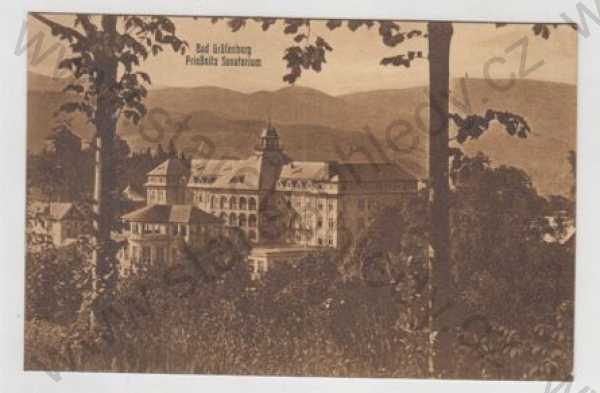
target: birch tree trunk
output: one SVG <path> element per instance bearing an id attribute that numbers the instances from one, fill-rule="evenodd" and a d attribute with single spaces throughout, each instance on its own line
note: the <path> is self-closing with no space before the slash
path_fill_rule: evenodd
<path id="1" fill-rule="evenodd" d="M 113 52 L 114 39 L 117 37 L 116 30 L 117 17 L 113 15 L 104 15 L 102 19 L 103 32 L 98 33 L 103 35 L 103 42 L 95 52 L 99 67 L 99 74 L 97 83 L 98 93 L 95 121 L 96 126 L 94 200 L 94 230 L 95 234 L 92 255 L 92 294 L 91 321 L 93 327 L 103 311 L 111 300 L 110 296 L 116 279 L 115 252 L 111 238 L 111 231 L 114 218 L 115 188 L 115 179 L 113 154 L 117 115 L 117 81 L 118 61 Z"/>
<path id="2" fill-rule="evenodd" d="M 431 245 L 433 252 L 431 264 L 432 307 L 431 311 L 432 331 L 436 333 L 433 342 L 433 353 L 434 365 L 433 370 L 436 376 L 443 376 L 447 377 L 452 365 L 451 340 L 451 312 L 446 309 L 454 301 L 454 287 L 450 269 L 449 216 L 449 155 L 448 151 L 449 135 L 449 51 L 453 31 L 452 24 L 448 22 L 428 22 L 430 92 L 429 133 L 429 175 L 431 183 L 430 199 L 431 203 Z"/>

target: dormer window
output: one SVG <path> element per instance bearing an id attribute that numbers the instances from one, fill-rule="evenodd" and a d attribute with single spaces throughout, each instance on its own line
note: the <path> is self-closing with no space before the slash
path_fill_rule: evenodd
<path id="1" fill-rule="evenodd" d="M 243 183 L 244 183 L 245 177 L 244 175 L 240 175 L 231 178 L 230 183 L 234 184 Z"/>

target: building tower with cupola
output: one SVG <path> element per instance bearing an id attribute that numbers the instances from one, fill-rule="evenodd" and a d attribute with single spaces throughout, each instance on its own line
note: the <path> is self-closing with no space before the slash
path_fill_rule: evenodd
<path id="1" fill-rule="evenodd" d="M 147 202 L 148 205 L 157 204 L 184 204 L 186 200 L 185 196 L 187 183 L 189 176 L 189 170 L 185 164 L 180 160 L 176 158 L 169 158 L 147 174 L 147 182 L 145 183 Z"/>
<path id="2" fill-rule="evenodd" d="M 270 121 L 269 121 L 266 128 L 261 132 L 260 139 L 260 143 L 257 147 L 257 150 L 262 151 L 280 151 L 279 140 L 279 136 L 275 128 L 272 126 Z"/>

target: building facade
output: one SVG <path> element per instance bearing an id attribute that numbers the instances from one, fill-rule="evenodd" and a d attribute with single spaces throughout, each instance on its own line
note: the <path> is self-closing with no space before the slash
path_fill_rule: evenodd
<path id="1" fill-rule="evenodd" d="M 417 179 L 396 165 L 389 163 L 353 163 L 294 161 L 282 151 L 276 130 L 269 125 L 261 134 L 259 142 L 249 158 L 238 160 L 193 159 L 189 169 L 177 159 L 169 159 L 150 172 L 145 186 L 148 205 L 183 205 L 191 206 L 217 219 L 223 227 L 238 227 L 261 254 L 250 255 L 250 264 L 255 263 L 257 269 L 266 270 L 269 260 L 276 260 L 278 255 L 300 255 L 298 248 L 308 250 L 326 247 L 339 248 L 349 244 L 364 230 L 380 208 L 392 204 L 407 195 L 417 191 Z"/>
<path id="2" fill-rule="evenodd" d="M 396 165 L 388 163 L 353 163 L 293 161 L 280 149 L 278 135 L 274 128 L 268 127 L 262 133 L 254 154 L 245 160 L 192 160 L 188 187 L 187 202 L 222 219 L 225 224 L 241 228 L 251 242 L 260 244 L 267 243 L 289 244 L 313 247 L 339 247 L 358 235 L 381 207 L 391 204 L 408 193 L 417 192 L 417 179 Z"/>

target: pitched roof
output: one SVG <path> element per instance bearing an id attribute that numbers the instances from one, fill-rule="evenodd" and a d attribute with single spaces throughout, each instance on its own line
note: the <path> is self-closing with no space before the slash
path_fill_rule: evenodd
<path id="1" fill-rule="evenodd" d="M 278 176 L 281 166 L 286 162 L 287 157 L 276 152 L 272 154 L 255 154 L 243 160 L 210 160 L 200 159 L 192 160 L 191 168 L 190 185 L 201 184 L 205 187 L 212 188 L 219 188 L 245 190 L 250 190 L 269 189 L 273 187 Z M 209 181 L 204 182 L 203 179 L 208 177 Z"/>
<path id="2" fill-rule="evenodd" d="M 238 160 L 205 159 L 193 159 L 191 163 L 191 168 L 192 176 L 218 176 L 226 173 L 231 171 L 233 165 L 237 164 Z"/>
<path id="3" fill-rule="evenodd" d="M 39 202 L 35 202 L 30 205 L 30 207 L 32 210 L 49 218 L 53 220 L 59 221 L 64 219 L 68 216 L 76 213 L 73 203 L 54 202 L 48 203 Z"/>
<path id="4" fill-rule="evenodd" d="M 232 161 L 225 171 L 219 175 L 215 181 L 211 186 L 217 188 L 239 189 L 250 190 L 254 190 L 258 189 L 259 185 L 261 170 L 261 165 L 260 160 L 256 157 L 250 157 L 249 159 L 245 160 Z"/>
<path id="5" fill-rule="evenodd" d="M 188 168 L 182 163 L 180 159 L 174 158 L 170 158 L 160 164 L 147 174 L 149 175 L 156 176 L 180 176 L 188 174 Z"/>
<path id="6" fill-rule="evenodd" d="M 213 160 L 197 159 L 192 160 L 190 182 L 191 185 L 202 183 L 206 186 L 213 188 L 248 189 L 253 189 L 257 188 L 259 172 L 256 163 L 249 160 Z"/>
<path id="7" fill-rule="evenodd" d="M 333 173 L 338 176 L 338 181 L 357 182 L 388 181 L 417 180 L 413 175 L 397 165 L 392 163 L 338 163 L 333 166 Z"/>
<path id="8" fill-rule="evenodd" d="M 122 218 L 127 221 L 150 223 L 177 223 L 200 224 L 218 224 L 223 222 L 220 219 L 193 206 L 189 205 L 150 205 L 124 215 Z"/>
<path id="9" fill-rule="evenodd" d="M 282 167 L 281 176 L 282 179 L 296 179 L 305 180 L 328 181 L 358 182 L 381 181 L 416 180 L 414 176 L 397 165 L 390 163 L 347 163 L 325 162 L 293 161 Z"/>

